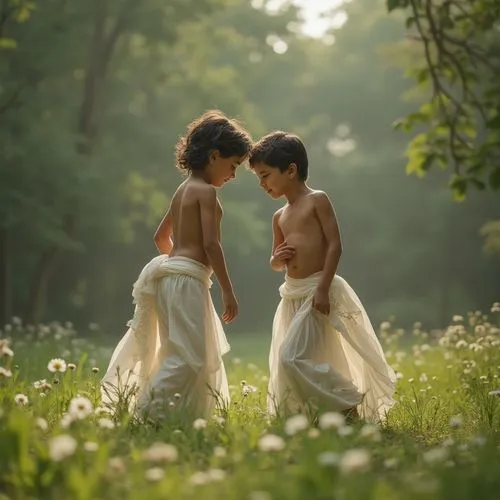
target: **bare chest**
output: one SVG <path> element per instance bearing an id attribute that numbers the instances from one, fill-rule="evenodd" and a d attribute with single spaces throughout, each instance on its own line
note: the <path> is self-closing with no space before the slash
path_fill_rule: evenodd
<path id="1" fill-rule="evenodd" d="M 317 223 L 315 215 L 314 206 L 309 203 L 298 206 L 287 206 L 281 214 L 279 224 L 284 235 L 299 231 L 303 231 L 307 228 L 313 227 Z"/>

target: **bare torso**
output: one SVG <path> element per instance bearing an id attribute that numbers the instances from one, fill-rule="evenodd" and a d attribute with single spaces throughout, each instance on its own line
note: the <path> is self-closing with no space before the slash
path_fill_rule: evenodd
<path id="1" fill-rule="evenodd" d="M 208 257 L 204 249 L 200 205 L 199 198 L 201 190 L 209 188 L 205 182 L 194 178 L 189 178 L 178 187 L 171 201 L 169 209 L 169 213 L 172 219 L 173 231 L 172 235 L 173 245 L 170 255 L 172 257 L 177 256 L 186 257 L 197 261 L 207 266 L 210 266 Z M 217 200 L 217 223 L 218 232 L 217 236 L 220 241 L 220 223 L 222 215 L 222 209 L 220 204 Z"/>
<path id="2" fill-rule="evenodd" d="M 315 207 L 315 193 L 313 192 L 299 199 L 292 205 L 288 204 L 280 210 L 279 226 L 288 245 L 295 247 L 295 256 L 287 262 L 286 270 L 287 274 L 292 278 L 300 279 L 322 270 L 324 266 L 326 254 L 326 240 L 317 215 Z"/>

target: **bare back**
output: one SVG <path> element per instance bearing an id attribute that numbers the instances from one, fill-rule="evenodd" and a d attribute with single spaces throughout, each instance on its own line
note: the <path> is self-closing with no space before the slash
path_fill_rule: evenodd
<path id="1" fill-rule="evenodd" d="M 206 191 L 215 189 L 201 180 L 193 178 L 189 178 L 180 185 L 172 198 L 168 213 L 172 221 L 172 226 L 173 246 L 169 256 L 180 256 L 189 258 L 197 261 L 209 267 L 209 259 L 205 251 L 204 246 L 200 202 L 200 198 Z M 222 209 L 220 204 L 217 200 L 217 238 L 220 242 L 220 222 L 222 215 Z"/>
<path id="2" fill-rule="evenodd" d="M 286 267 L 287 273 L 290 277 L 300 279 L 323 270 L 327 251 L 327 241 L 319 219 L 317 209 L 319 192 L 314 192 L 302 197 L 293 204 L 288 204 L 278 211 L 278 225 L 285 241 L 295 248 L 295 256 L 289 260 Z"/>

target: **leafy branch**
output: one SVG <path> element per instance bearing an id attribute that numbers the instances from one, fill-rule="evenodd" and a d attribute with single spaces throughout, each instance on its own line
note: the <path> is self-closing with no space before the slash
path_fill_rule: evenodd
<path id="1" fill-rule="evenodd" d="M 498 24 L 500 20 L 500 0 L 485 0 L 481 2 L 472 2 L 468 0 L 387 0 L 388 10 L 405 9 L 410 13 L 406 21 L 410 39 L 421 45 L 423 54 L 423 64 L 410 71 L 421 88 L 430 89 L 430 97 L 417 111 L 396 122 L 395 127 L 409 131 L 419 125 L 425 127 L 425 131 L 415 136 L 410 143 L 407 152 L 408 161 L 407 172 L 422 176 L 436 164 L 445 169 L 451 168 L 450 185 L 457 199 L 464 199 L 469 184 L 483 190 L 488 186 L 493 189 L 500 189 L 500 58 L 497 50 L 500 43 Z"/>

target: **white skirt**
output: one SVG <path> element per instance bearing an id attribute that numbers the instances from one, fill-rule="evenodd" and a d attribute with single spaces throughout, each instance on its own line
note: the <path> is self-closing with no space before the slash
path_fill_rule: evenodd
<path id="1" fill-rule="evenodd" d="M 207 416 L 217 405 L 226 407 L 229 403 L 229 388 L 222 356 L 230 350 L 221 322 L 215 310 L 210 293 L 212 271 L 201 263 L 188 258 L 160 255 L 151 260 L 143 269 L 133 288 L 135 311 L 128 330 L 114 351 L 102 384 L 102 398 L 104 403 L 116 403 L 124 394 L 128 395 L 131 409 L 135 408 L 151 416 L 160 417 L 175 408 L 187 409 L 199 416 Z"/>
<path id="2" fill-rule="evenodd" d="M 270 413 L 306 411 L 312 409 L 323 411 L 342 411 L 357 406 L 361 416 L 368 420 L 381 421 L 394 403 L 393 397 L 396 379 L 394 371 L 387 363 L 381 346 L 368 317 L 358 297 L 346 281 L 339 276 L 335 276 L 330 289 L 331 310 L 328 317 L 312 308 L 313 297 L 322 274 L 317 273 L 305 279 L 294 279 L 287 276 L 279 290 L 282 298 L 275 315 L 269 361 L 270 365 L 270 377 L 268 393 L 268 409 Z"/>

